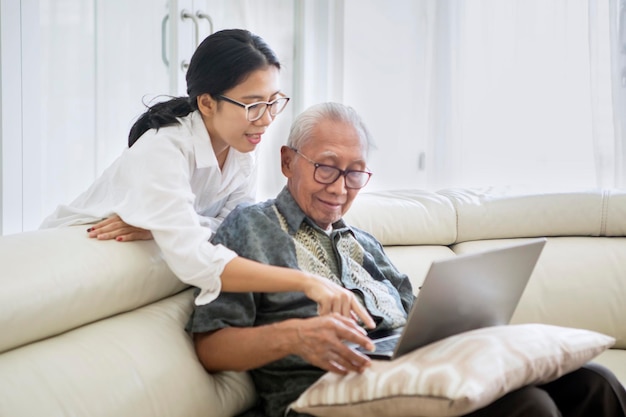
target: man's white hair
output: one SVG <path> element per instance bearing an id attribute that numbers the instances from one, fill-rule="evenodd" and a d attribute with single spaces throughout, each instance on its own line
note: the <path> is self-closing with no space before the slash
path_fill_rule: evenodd
<path id="1" fill-rule="evenodd" d="M 347 123 L 355 128 L 358 135 L 365 147 L 365 155 L 368 155 L 370 147 L 374 147 L 371 135 L 358 113 L 351 107 L 340 103 L 332 102 L 326 102 L 313 105 L 298 115 L 292 125 L 286 146 L 296 149 L 301 149 L 312 136 L 312 132 L 316 125 L 323 120 L 329 120 Z"/>

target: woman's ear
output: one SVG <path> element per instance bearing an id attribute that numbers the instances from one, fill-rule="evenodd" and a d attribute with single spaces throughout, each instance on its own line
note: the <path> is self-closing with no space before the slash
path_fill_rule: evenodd
<path id="1" fill-rule="evenodd" d="M 197 102 L 198 109 L 202 115 L 207 116 L 211 116 L 215 113 L 217 106 L 217 101 L 212 98 L 210 94 L 206 93 L 200 95 L 196 98 Z"/>
<path id="2" fill-rule="evenodd" d="M 290 147 L 282 145 L 280 150 L 281 154 L 281 170 L 284 176 L 288 178 L 292 177 L 292 165 L 294 158 L 295 153 Z"/>

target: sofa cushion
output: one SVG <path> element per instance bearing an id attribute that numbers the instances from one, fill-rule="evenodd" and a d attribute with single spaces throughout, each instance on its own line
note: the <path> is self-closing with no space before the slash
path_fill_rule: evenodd
<path id="1" fill-rule="evenodd" d="M 492 327 L 475 330 L 441 340 L 405 355 L 393 361 L 373 361 L 372 367 L 361 374 L 351 373 L 346 376 L 327 373 L 306 391 L 291 406 L 297 411 L 319 416 L 374 417 L 415 416 L 418 409 L 420 416 L 442 417 L 463 415 L 485 406 L 509 392 L 525 385 L 548 382 L 581 366 L 612 345 L 614 338 L 599 333 L 586 330 L 538 324 L 526 324 Z"/>
<path id="2" fill-rule="evenodd" d="M 431 192 L 415 190 L 397 190 L 391 191 L 361 192 L 356 198 L 350 209 L 345 215 L 345 219 L 349 224 L 367 231 L 372 234 L 384 245 L 448 245 L 456 241 L 456 214 L 453 206 L 447 197 Z"/>
<path id="3" fill-rule="evenodd" d="M 457 255 L 447 246 L 439 246 L 422 245 L 418 246 L 385 246 L 384 250 L 398 270 L 408 276 L 413 287 L 414 294 L 417 294 L 430 267 L 433 261 L 453 257 Z"/>
<path id="4" fill-rule="evenodd" d="M 616 338 L 615 348 L 626 349 L 626 327 L 623 322 L 626 315 L 626 298 L 624 290 L 624 271 L 626 271 L 626 237 L 551 237 L 544 248 L 512 319 L 512 323 L 528 323 L 533 322 L 588 329 L 609 335 Z M 465 242 L 453 246 L 454 251 L 459 254 L 481 251 L 510 245 L 512 240 L 501 239 Z"/>
<path id="5" fill-rule="evenodd" d="M 193 290 L 189 290 L 133 311 L 83 326 L 63 334 L 0 354 L 0 416 L 78 416 L 101 417 L 121 416 L 144 417 L 229 417 L 237 414 L 254 404 L 255 394 L 251 378 L 244 372 L 222 372 L 210 374 L 205 371 L 195 353 L 191 337 L 183 331 L 193 306 Z"/>
<path id="6" fill-rule="evenodd" d="M 493 187 L 495 188 L 457 189 L 440 190 L 438 194 L 447 197 L 455 208 L 458 220 L 457 231 L 457 242 L 488 239 L 548 236 L 624 236 L 626 229 L 626 191 L 622 190 L 593 190 L 587 191 L 543 193 L 527 192 L 507 187 Z"/>
<path id="7" fill-rule="evenodd" d="M 0 338 L 0 352 L 34 341 L 55 335 L 93 321 L 137 308 L 181 291 L 187 286 L 177 279 L 164 262 L 154 241 L 129 242 L 101 241 L 88 238 L 85 226 L 42 230 L 0 237 L 0 264 L 3 268 L 0 277 L 0 304 L 2 308 L 0 324 L 4 334 Z"/>

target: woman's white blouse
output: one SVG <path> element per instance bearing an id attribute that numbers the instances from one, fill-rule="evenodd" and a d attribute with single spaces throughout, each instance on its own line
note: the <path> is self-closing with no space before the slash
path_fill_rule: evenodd
<path id="1" fill-rule="evenodd" d="M 220 170 L 206 128 L 198 111 L 180 119 L 180 124 L 149 130 L 133 146 L 129 148 L 83 193 L 69 205 L 61 205 L 40 226 L 46 228 L 94 223 L 117 213 L 127 224 L 150 230 L 168 265 L 181 281 L 200 288 L 196 304 L 206 304 L 217 297 L 221 288 L 220 276 L 226 264 L 238 255 L 225 247 L 211 244 L 209 239 L 226 215 L 240 202 L 253 202 L 256 188 L 255 153 L 241 153 L 231 148 L 222 171 Z"/>

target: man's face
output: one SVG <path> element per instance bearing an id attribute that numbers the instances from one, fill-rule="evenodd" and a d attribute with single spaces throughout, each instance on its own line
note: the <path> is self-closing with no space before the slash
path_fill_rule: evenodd
<path id="1" fill-rule="evenodd" d="M 323 229 L 329 229 L 333 223 L 339 220 L 351 205 L 359 190 L 345 188 L 345 177 L 341 176 L 331 184 L 321 184 L 314 179 L 315 165 L 288 147 L 282 147 L 281 152 L 282 173 L 288 178 L 287 187 L 304 213 Z M 357 133 L 351 125 L 344 123 L 325 120 L 315 127 L 313 135 L 302 148 L 297 150 L 316 163 L 333 166 L 342 170 L 366 170 L 366 153 L 365 146 L 359 138 Z"/>

